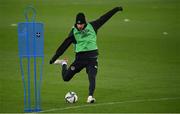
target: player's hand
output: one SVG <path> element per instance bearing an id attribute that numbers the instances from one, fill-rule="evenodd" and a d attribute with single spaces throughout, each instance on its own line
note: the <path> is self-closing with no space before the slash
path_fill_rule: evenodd
<path id="1" fill-rule="evenodd" d="M 123 11 L 123 9 L 120 5 L 118 8 L 117 6 L 118 11 Z"/>

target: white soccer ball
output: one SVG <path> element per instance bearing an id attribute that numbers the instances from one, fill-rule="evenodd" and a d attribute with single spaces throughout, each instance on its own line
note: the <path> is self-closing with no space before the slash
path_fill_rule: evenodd
<path id="1" fill-rule="evenodd" d="M 68 92 L 65 96 L 65 98 L 66 102 L 70 103 L 74 103 L 78 101 L 78 97 L 76 93 L 74 92 Z"/>

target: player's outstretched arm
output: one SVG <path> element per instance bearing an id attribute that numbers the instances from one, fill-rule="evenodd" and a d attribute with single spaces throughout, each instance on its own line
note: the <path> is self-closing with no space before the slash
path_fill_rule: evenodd
<path id="1" fill-rule="evenodd" d="M 93 26 L 96 31 L 105 23 L 116 13 L 120 11 L 123 11 L 123 9 L 120 5 L 119 7 L 116 7 L 112 9 L 104 14 L 99 18 L 96 20 L 92 22 L 90 22 Z"/>
<path id="2" fill-rule="evenodd" d="M 57 60 L 56 59 L 62 55 L 70 45 L 72 43 L 72 39 L 73 38 L 69 37 L 68 38 L 67 37 L 61 45 L 60 45 L 56 51 L 56 52 L 52 58 L 51 59 L 49 63 L 51 64 L 55 63 L 53 62 Z"/>

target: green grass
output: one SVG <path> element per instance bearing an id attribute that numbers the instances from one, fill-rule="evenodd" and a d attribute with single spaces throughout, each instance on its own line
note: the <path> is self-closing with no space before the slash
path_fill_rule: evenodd
<path id="1" fill-rule="evenodd" d="M 93 112 L 101 113 L 126 112 L 144 112 L 157 112 L 161 113 L 176 112 L 180 112 L 180 52 L 179 54 L 180 46 L 179 34 L 180 26 L 180 20 L 179 16 L 180 10 L 180 0 L 90 0 L 40 0 L 36 1 L 26 0 L 0 0 L 0 112 L 23 112 L 23 84 L 21 78 L 18 54 L 17 27 L 10 26 L 11 24 L 25 21 L 23 13 L 24 8 L 31 3 L 37 10 L 37 20 L 45 23 L 45 55 L 42 90 L 42 107 L 44 111 L 52 109 L 58 109 L 50 112 L 74 112 L 78 113 Z M 84 11 L 89 21 L 96 19 L 104 13 L 114 7 L 120 5 L 124 6 L 124 10 L 122 13 L 118 13 L 98 31 L 99 63 L 99 68 L 97 78 L 97 85 L 95 95 L 97 103 L 87 106 L 86 101 L 88 90 L 88 81 L 87 76 L 84 70 L 75 76 L 70 82 L 66 83 L 62 81 L 59 67 L 53 65 L 49 65 L 49 61 L 52 56 L 59 45 L 68 34 L 75 21 L 75 15 L 80 11 Z M 79 100 L 77 104 L 68 104 L 64 102 L 64 96 L 69 90 L 74 91 L 78 94 Z M 74 59 L 73 47 L 71 46 L 62 57 L 69 57 L 70 64 Z M 160 99 L 162 98 L 171 98 L 163 100 L 147 101 L 147 99 Z M 112 102 L 123 102 L 125 103 L 109 104 Z M 131 20 L 128 22 L 123 22 L 126 18 Z M 143 102 L 132 102 L 130 101 L 139 100 Z M 163 32 L 167 32 L 168 34 L 164 36 Z M 62 109 L 67 107 L 73 107 L 69 109 Z"/>

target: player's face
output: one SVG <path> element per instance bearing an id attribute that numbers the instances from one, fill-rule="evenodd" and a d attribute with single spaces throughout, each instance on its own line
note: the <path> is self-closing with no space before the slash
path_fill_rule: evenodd
<path id="1" fill-rule="evenodd" d="M 86 24 L 77 24 L 77 28 L 80 30 L 84 30 L 83 29 L 85 25 Z"/>

